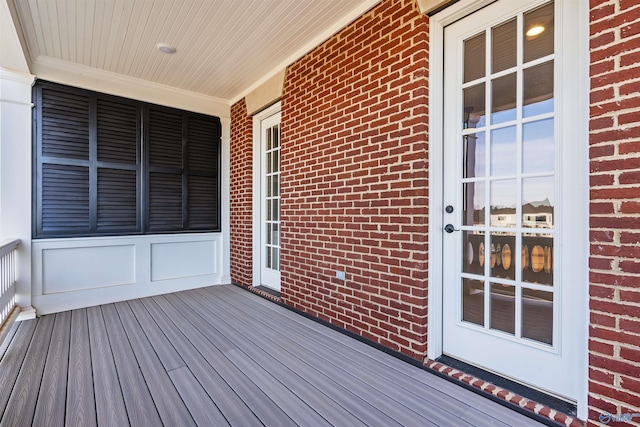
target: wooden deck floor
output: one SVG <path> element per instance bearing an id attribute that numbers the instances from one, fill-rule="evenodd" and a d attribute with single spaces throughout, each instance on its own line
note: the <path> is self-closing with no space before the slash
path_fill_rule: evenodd
<path id="1" fill-rule="evenodd" d="M 491 401 L 234 286 L 218 286 L 202 289 L 49 315 L 19 324 L 0 348 L 0 425 L 103 426 L 224 426 L 325 426 L 526 426 L 538 423 Z"/>

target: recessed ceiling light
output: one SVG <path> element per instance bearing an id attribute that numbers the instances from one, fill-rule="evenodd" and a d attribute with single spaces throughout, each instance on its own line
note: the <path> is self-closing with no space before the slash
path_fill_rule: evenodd
<path id="1" fill-rule="evenodd" d="M 160 43 L 156 45 L 156 47 L 160 52 L 168 54 L 172 54 L 176 52 L 176 48 L 173 47 L 168 44 L 164 43 Z"/>
<path id="2" fill-rule="evenodd" d="M 545 27 L 541 25 L 534 25 L 536 26 L 532 26 L 526 33 L 526 37 L 534 37 L 538 35 L 539 35 L 545 31 Z"/>

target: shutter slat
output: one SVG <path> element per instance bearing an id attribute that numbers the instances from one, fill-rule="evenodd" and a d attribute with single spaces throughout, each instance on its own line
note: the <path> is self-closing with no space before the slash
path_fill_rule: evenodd
<path id="1" fill-rule="evenodd" d="M 120 232 L 129 231 L 136 231 L 138 227 L 137 214 L 137 186 L 136 171 L 115 169 L 99 168 L 98 173 L 97 214 L 97 228 L 99 232 L 116 231 Z"/>
<path id="2" fill-rule="evenodd" d="M 89 97 L 78 93 L 68 93 L 44 87 L 42 91 L 42 113 L 43 119 L 41 123 L 42 139 L 42 154 L 46 156 L 89 160 Z"/>
<path id="3" fill-rule="evenodd" d="M 137 118 L 137 106 L 123 103 L 99 99 L 97 102 L 97 141 L 98 161 L 131 164 L 137 164 L 137 152 L 138 142 L 137 131 L 138 127 Z"/>
<path id="4" fill-rule="evenodd" d="M 182 115 L 161 110 L 149 109 L 149 162 L 150 166 L 157 166 L 178 168 L 182 168 Z"/>
<path id="5" fill-rule="evenodd" d="M 42 219 L 41 224 L 43 234 L 88 233 L 90 228 L 89 209 L 89 171 L 88 167 L 47 164 L 42 164 L 42 180 L 47 184 L 42 186 Z"/>
<path id="6" fill-rule="evenodd" d="M 154 172 L 149 173 L 149 229 L 152 231 L 166 231 L 179 230 L 183 227 L 182 204 L 182 175 Z"/>
<path id="7" fill-rule="evenodd" d="M 215 171 L 218 166 L 218 150 L 220 135 L 220 129 L 218 120 L 214 118 L 196 117 L 189 117 L 188 122 L 188 164 L 190 170 Z"/>
<path id="8" fill-rule="evenodd" d="M 217 186 L 217 181 L 216 177 L 210 177 L 190 176 L 188 180 L 188 229 L 218 229 L 217 216 L 218 209 Z"/>

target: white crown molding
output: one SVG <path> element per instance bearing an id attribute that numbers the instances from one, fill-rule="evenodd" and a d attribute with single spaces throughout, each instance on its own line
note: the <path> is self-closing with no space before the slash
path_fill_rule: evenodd
<path id="1" fill-rule="evenodd" d="M 237 95 L 232 97 L 230 104 L 234 104 L 272 78 L 309 52 L 330 38 L 352 22 L 367 12 L 382 0 L 364 0 L 360 5 L 324 31 L 318 36 L 288 57 L 260 79 L 242 91 Z"/>
<path id="2" fill-rule="evenodd" d="M 428 14 L 444 6 L 448 3 L 453 3 L 453 0 L 417 0 L 418 5 L 421 13 Z"/>
<path id="3" fill-rule="evenodd" d="M 39 55 L 32 64 L 32 71 L 38 78 L 72 86 L 109 94 L 171 107 L 222 117 L 230 117 L 230 103 L 226 100 L 180 89 L 173 87 L 86 66 Z"/>
<path id="4" fill-rule="evenodd" d="M 0 67 L 0 79 L 14 81 L 19 83 L 30 84 L 34 83 L 35 76 L 26 72 L 15 71 L 13 70 Z"/>

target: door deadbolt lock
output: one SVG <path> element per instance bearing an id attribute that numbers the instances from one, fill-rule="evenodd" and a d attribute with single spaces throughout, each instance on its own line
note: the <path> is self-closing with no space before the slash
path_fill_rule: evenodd
<path id="1" fill-rule="evenodd" d="M 451 205 L 447 205 L 445 209 L 446 213 L 452 213 L 454 211 L 454 207 Z"/>

